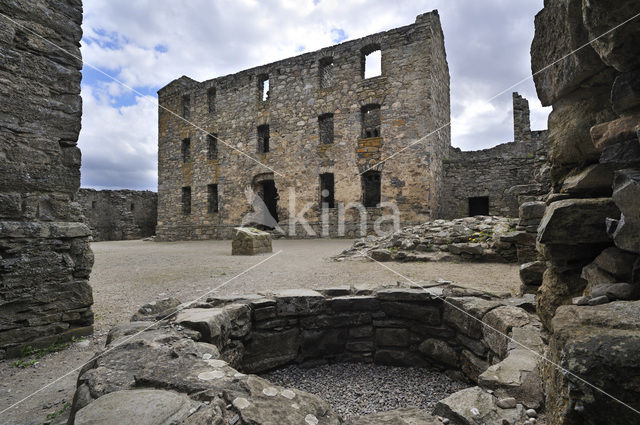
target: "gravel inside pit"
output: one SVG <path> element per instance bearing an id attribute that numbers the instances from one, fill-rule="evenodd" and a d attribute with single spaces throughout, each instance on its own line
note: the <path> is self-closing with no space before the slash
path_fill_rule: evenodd
<path id="1" fill-rule="evenodd" d="M 468 387 L 467 383 L 454 380 L 439 371 L 422 368 L 382 366 L 378 365 L 354 363 L 340 363 L 308 368 L 304 368 L 294 365 L 268 372 L 260 376 L 276 384 L 305 391 L 320 397 L 328 402 L 337 413 L 346 418 L 408 407 L 416 407 L 432 412 L 437 402 L 458 391 Z"/>

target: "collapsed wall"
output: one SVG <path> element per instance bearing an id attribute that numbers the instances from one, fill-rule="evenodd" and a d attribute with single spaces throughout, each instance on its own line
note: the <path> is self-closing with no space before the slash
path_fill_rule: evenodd
<path id="1" fill-rule="evenodd" d="M 46 345 L 59 339 L 92 332 L 92 292 L 88 279 L 93 262 L 93 256 L 88 244 L 89 228 L 81 222 L 81 208 L 74 200 L 79 187 L 81 154 L 76 144 L 81 124 L 80 71 L 81 67 L 80 52 L 82 10 L 81 1 L 71 0 L 53 2 L 33 1 L 14 2 L 1 0 L 0 8 L 5 16 L 0 17 L 0 47 L 2 54 L 0 65 L 1 94 L 0 99 L 0 358 L 16 354 L 26 345 Z M 65 51 L 60 51 L 47 41 L 53 42 Z"/>
<path id="2" fill-rule="evenodd" d="M 517 218 L 519 205 L 547 192 L 549 188 L 549 180 L 545 144 L 547 137 L 547 130 L 531 131 L 528 101 L 514 91 L 513 98 L 514 141 L 483 150 L 473 151 L 462 151 L 458 148 L 450 147 L 448 155 L 443 159 L 443 181 L 444 187 L 439 208 L 439 217 L 448 219 L 479 215 L 491 215 Z"/>
<path id="3" fill-rule="evenodd" d="M 544 367 L 548 418 L 552 424 L 636 424 L 640 407 L 640 306 L 634 301 L 640 298 L 640 25 L 637 17 L 618 28 L 616 27 L 640 12 L 640 3 L 620 0 L 603 2 L 563 1 L 547 2 L 535 20 L 535 36 L 531 47 L 532 69 L 538 95 L 543 105 L 554 106 L 548 120 L 549 135 L 548 146 L 552 184 L 537 234 L 538 249 L 546 265 L 538 295 L 538 312 L 543 323 L 551 333 L 549 358 L 566 370 L 548 365 Z"/>
<path id="4" fill-rule="evenodd" d="M 94 241 L 121 240 L 139 239 L 154 235 L 157 221 L 157 193 L 149 191 L 119 190 L 96 190 L 82 188 L 78 193 L 78 202 L 82 205 L 84 215 L 91 230 Z"/>

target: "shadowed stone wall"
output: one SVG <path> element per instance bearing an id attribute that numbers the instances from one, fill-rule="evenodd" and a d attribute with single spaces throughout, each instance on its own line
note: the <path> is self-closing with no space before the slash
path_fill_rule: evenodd
<path id="1" fill-rule="evenodd" d="M 154 235 L 157 221 L 157 193 L 149 191 L 117 190 L 109 190 L 79 189 L 78 200 L 83 208 L 83 212 L 93 233 L 93 241 L 114 240 L 124 240 L 139 239 Z"/>
<path id="2" fill-rule="evenodd" d="M 79 44 L 81 37 L 82 1 L 69 0 L 52 2 L 35 0 L 16 2 L 1 0 L 0 9 L 15 22 L 0 17 L 0 164 L 0 357 L 17 354 L 23 345 L 46 345 L 58 339 L 92 332 L 93 315 L 91 311 L 92 291 L 87 281 L 93 264 L 93 256 L 88 244 L 89 228 L 81 222 L 81 208 L 74 198 L 80 184 L 80 168 L 81 154 L 76 144 L 81 124 L 82 105 L 80 96 L 81 66 Z M 76 57 L 72 57 L 47 43 L 45 38 Z"/>
<path id="3" fill-rule="evenodd" d="M 312 202 L 305 215 L 317 235 L 321 231 L 320 174 L 334 173 L 335 203 L 363 202 L 363 179 L 358 175 L 371 165 L 449 122 L 449 75 L 439 17 L 436 11 L 418 16 L 413 24 L 208 81 L 198 82 L 184 76 L 159 90 L 159 135 L 158 238 L 162 240 L 228 238 L 232 227 L 239 225 L 250 209 L 246 191 L 262 195 L 264 181 L 274 181 L 278 199 L 276 208 L 280 227 L 288 234 L 289 212 L 299 213 L 307 202 Z M 420 223 L 434 218 L 443 183 L 442 160 L 450 144 L 449 129 L 445 127 L 424 142 L 402 152 L 373 171 L 380 171 L 381 202 L 392 201 L 399 207 L 402 224 Z M 363 78 L 364 54 L 380 48 L 382 57 L 381 76 Z M 257 159 L 272 169 L 265 167 L 220 142 L 214 147 L 205 134 L 185 121 L 189 121 Z M 356 236 L 357 211 L 350 209 L 347 215 L 350 236 Z M 338 214 L 335 207 L 329 212 L 330 234 L 334 234 Z M 388 210 L 374 207 L 366 211 L 377 217 Z M 266 77 L 269 81 L 268 98 L 264 101 L 263 84 Z M 267 125 L 269 152 L 263 151 Z M 297 225 L 296 236 L 307 235 Z M 212 209 L 212 193 L 217 206 Z M 333 122 L 333 133 L 326 129 Z"/>

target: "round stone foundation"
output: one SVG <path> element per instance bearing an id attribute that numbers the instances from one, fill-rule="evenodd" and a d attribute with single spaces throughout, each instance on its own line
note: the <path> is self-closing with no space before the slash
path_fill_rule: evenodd
<path id="1" fill-rule="evenodd" d="M 486 299 L 438 287 L 407 289 L 389 286 L 374 291 L 340 287 L 318 291 L 303 289 L 280 291 L 276 293 L 209 298 L 206 302 L 183 307 L 170 319 L 155 324 L 150 321 L 165 316 L 177 303 L 166 300 L 145 306 L 134 317 L 137 321 L 112 329 L 108 339 L 107 351 L 85 368 L 80 375 L 72 412 L 76 424 L 87 423 L 96 409 L 101 409 L 103 395 L 109 394 L 110 406 L 119 395 L 122 407 L 135 390 L 167 391 L 184 398 L 175 402 L 175 406 L 188 406 L 189 413 L 181 423 L 202 423 L 190 419 L 195 414 L 231 424 L 354 424 L 385 423 L 381 418 L 372 423 L 361 414 L 385 409 L 383 392 L 373 408 L 352 409 L 353 413 L 338 407 L 344 418 L 323 400 L 283 381 L 281 386 L 252 374 L 263 374 L 284 367 L 310 367 L 336 363 L 335 369 L 353 364 L 403 367 L 402 373 L 435 373 L 434 383 L 446 376 L 478 385 L 448 395 L 459 388 L 452 387 L 435 406 L 434 413 L 454 424 L 464 424 L 466 419 L 502 423 L 525 423 L 525 408 L 539 408 L 542 400 L 535 355 L 542 347 L 532 299 Z M 413 418 L 427 424 L 437 420 L 426 410 L 399 410 L 384 413 L 386 418 Z M 358 405 L 358 384 L 354 382 L 351 388 L 339 388 Z M 415 403 L 416 397 L 406 404 L 428 409 L 434 406 Z M 526 344 L 529 349 L 523 349 L 504 335 Z M 144 393 L 152 405 L 153 394 Z M 182 415 L 180 408 L 176 407 L 175 415 Z M 396 388 L 403 386 L 400 378 Z"/>

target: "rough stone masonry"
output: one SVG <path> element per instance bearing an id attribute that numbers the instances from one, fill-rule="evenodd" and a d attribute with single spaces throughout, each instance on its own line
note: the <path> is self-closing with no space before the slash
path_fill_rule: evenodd
<path id="1" fill-rule="evenodd" d="M 329 47 L 313 52 L 199 83 L 183 75 L 159 91 L 159 196 L 157 233 L 159 240 L 229 238 L 232 228 L 241 224 L 251 205 L 246 196 L 258 195 L 283 230 L 289 235 L 289 212 L 297 214 L 310 202 L 306 216 L 314 233 L 321 234 L 321 203 L 328 205 L 329 236 L 339 236 L 336 227 L 341 204 L 362 203 L 367 209 L 369 223 L 391 209 L 377 206 L 391 200 L 398 206 L 403 224 L 425 222 L 435 214 L 442 187 L 442 160 L 450 144 L 450 133 L 446 124 L 450 120 L 449 75 L 439 17 L 436 11 L 419 15 L 413 24 Z M 359 230 L 359 211 L 347 207 L 345 236 L 355 236 Z M 440 127 L 444 127 L 427 140 L 401 152 L 388 162 L 377 162 Z M 380 75 L 369 77 L 369 57 L 381 53 Z M 296 236 L 306 236 L 307 232 L 295 225 Z M 247 153 L 267 166 L 258 164 L 238 151 Z M 187 120 L 208 132 L 198 131 Z"/>
<path id="2" fill-rule="evenodd" d="M 81 1 L 74 0 L 48 2 L 37 0 L 12 1 L 0 0 L 0 10 L 15 22 L 0 17 L 0 149 L 0 358 L 18 353 L 24 345 L 47 345 L 56 340 L 91 333 L 93 320 L 91 288 L 87 282 L 93 262 L 93 255 L 88 245 L 89 228 L 81 222 L 81 207 L 73 200 L 80 184 L 80 151 L 76 145 L 81 124 L 80 71 L 80 48 L 82 13 Z M 49 40 L 74 56 L 68 55 L 42 40 Z"/>

